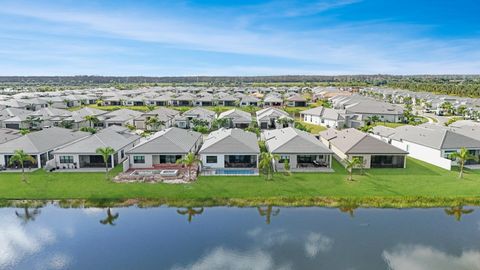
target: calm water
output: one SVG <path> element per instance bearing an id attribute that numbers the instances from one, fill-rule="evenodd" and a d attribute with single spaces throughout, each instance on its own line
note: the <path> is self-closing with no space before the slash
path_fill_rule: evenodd
<path id="1" fill-rule="evenodd" d="M 142 209 L 134 207 L 126 208 L 112 208 L 108 218 L 107 209 L 64 209 L 51 205 L 38 209 L 0 208 L 0 269 L 231 269 L 393 269 L 411 270 L 430 269 L 480 269 L 480 212 L 478 208 L 464 207 L 462 216 L 449 215 L 442 209 L 414 209 L 402 210 L 380 209 L 356 209 L 352 218 L 347 209 L 305 208 L 238 208 L 210 208 L 180 209 L 163 207 Z"/>

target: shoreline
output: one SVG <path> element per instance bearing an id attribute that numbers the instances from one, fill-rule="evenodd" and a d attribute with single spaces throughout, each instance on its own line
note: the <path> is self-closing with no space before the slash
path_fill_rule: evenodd
<path id="1" fill-rule="evenodd" d="M 62 208 L 118 207 L 127 207 L 136 206 L 140 208 L 159 207 L 251 207 L 267 206 L 288 207 L 314 207 L 337 208 L 347 207 L 354 208 L 385 208 L 396 209 L 419 208 L 436 208 L 460 206 L 480 206 L 480 196 L 478 197 L 361 197 L 357 198 L 339 197 L 323 197 L 297 198 L 275 197 L 262 199 L 256 198 L 245 198 L 241 199 L 237 198 L 183 199 L 166 199 L 162 198 L 156 199 L 136 199 L 132 198 L 128 199 L 0 199 L 0 207 L 43 207 L 49 204 L 53 204 Z"/>

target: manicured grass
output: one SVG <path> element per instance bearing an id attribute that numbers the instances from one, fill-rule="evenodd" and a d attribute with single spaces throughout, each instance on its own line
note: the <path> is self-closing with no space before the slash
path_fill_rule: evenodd
<path id="1" fill-rule="evenodd" d="M 129 183 L 115 183 L 105 180 L 103 173 L 46 173 L 42 169 L 28 174 L 28 184 L 22 182 L 20 173 L 0 173 L 0 199 L 77 199 L 110 200 L 140 199 L 149 200 L 158 199 L 165 203 L 180 204 L 184 203 L 203 204 L 237 204 L 244 205 L 265 203 L 291 205 L 330 205 L 336 201 L 357 201 L 365 205 L 383 206 L 440 205 L 455 203 L 464 199 L 471 204 L 480 204 L 480 171 L 468 171 L 464 179 L 457 179 L 458 173 L 454 171 L 446 171 L 414 159 L 408 159 L 407 169 L 376 169 L 366 170 L 365 176 L 355 171 L 354 182 L 347 181 L 347 175 L 344 168 L 339 163 L 334 162 L 335 173 L 296 173 L 290 176 L 277 174 L 273 181 L 267 181 L 261 176 L 236 177 L 232 176 L 217 176 L 201 177 L 196 183 L 184 185 Z M 118 173 L 120 169 L 116 168 L 112 173 Z"/>
<path id="2" fill-rule="evenodd" d="M 313 124 L 300 121 L 300 122 L 308 128 L 312 134 L 318 135 L 318 133 L 322 131 L 327 130 L 327 128 L 322 126 Z"/>

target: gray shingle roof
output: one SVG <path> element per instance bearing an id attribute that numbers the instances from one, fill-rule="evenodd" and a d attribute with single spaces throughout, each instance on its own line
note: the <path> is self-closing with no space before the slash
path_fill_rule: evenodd
<path id="1" fill-rule="evenodd" d="M 263 132 L 263 136 L 265 140 L 267 147 L 270 152 L 279 154 L 284 153 L 291 153 L 326 154 L 332 153 L 332 151 L 330 150 L 311 134 L 294 128 L 289 127 L 284 129 L 271 130 Z"/>
<path id="2" fill-rule="evenodd" d="M 362 100 L 360 102 L 346 106 L 345 109 L 348 113 L 371 114 L 397 115 L 403 114 L 403 110 L 401 107 L 394 105 L 388 103 L 368 100 Z"/>
<path id="3" fill-rule="evenodd" d="M 189 152 L 193 149 L 196 143 L 200 141 L 202 136 L 200 133 L 173 127 L 155 133 L 152 137 L 136 146 L 127 152 L 128 153 L 158 154 L 166 153 L 185 154 Z"/>
<path id="4" fill-rule="evenodd" d="M 0 144 L 4 143 L 13 139 L 20 137 L 21 135 L 19 130 L 10 129 L 6 128 L 0 128 Z"/>
<path id="5" fill-rule="evenodd" d="M 402 126 L 397 128 L 396 129 L 396 133 L 390 137 L 393 139 L 400 141 L 402 140 L 412 142 L 421 145 L 440 150 L 443 149 L 459 149 L 463 147 L 470 148 L 480 148 L 480 141 L 472 138 L 452 131 L 447 129 L 434 129 L 415 126 Z"/>
<path id="6" fill-rule="evenodd" d="M 137 135 L 122 133 L 124 134 L 118 132 L 111 128 L 107 128 L 100 131 L 90 136 L 75 142 L 62 147 L 53 152 L 56 154 L 95 154 L 97 148 L 104 147 L 110 147 L 117 151 L 139 139 L 140 137 Z"/>
<path id="7" fill-rule="evenodd" d="M 375 138 L 367 134 L 352 128 L 339 131 L 331 129 L 320 133 L 321 137 L 327 140 L 334 146 L 342 152 L 346 154 L 408 154 L 408 153 L 396 147 Z"/>
<path id="8" fill-rule="evenodd" d="M 241 122 L 250 123 L 252 119 L 250 113 L 237 109 L 231 109 L 220 114 L 218 118 L 223 119 L 221 118 L 226 118 L 231 119 L 235 122 Z"/>
<path id="9" fill-rule="evenodd" d="M 239 129 L 219 129 L 219 130 L 211 132 L 205 140 L 203 145 L 199 152 L 199 153 L 203 154 L 212 153 L 220 153 L 243 154 L 258 154 L 260 151 L 256 134 Z"/>
<path id="10" fill-rule="evenodd" d="M 32 154 L 37 154 L 46 152 L 88 136 L 90 136 L 90 133 L 55 127 L 50 128 L 46 129 L 40 131 L 34 132 L 28 134 L 9 141 L 0 145 L 0 153 L 13 153 L 15 150 L 22 149 L 26 152 Z"/>

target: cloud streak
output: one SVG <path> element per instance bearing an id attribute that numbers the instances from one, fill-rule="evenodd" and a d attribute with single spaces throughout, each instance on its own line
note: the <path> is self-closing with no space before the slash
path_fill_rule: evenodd
<path id="1" fill-rule="evenodd" d="M 113 9 L 82 7 L 74 9 L 67 6 L 17 2 L 7 2 L 0 6 L 0 14 L 21 20 L 20 29 L 14 34 L 7 34 L 5 26 L 0 32 L 0 36 L 7 36 L 12 39 L 28 37 L 33 44 L 43 44 L 43 46 L 31 48 L 18 41 L 0 45 L 0 55 L 11 61 L 0 60 L 0 75 L 14 71 L 24 74 L 34 72 L 40 68 L 26 64 L 31 57 L 33 63 L 48 62 L 47 72 L 65 75 L 84 73 L 123 75 L 139 74 L 146 75 L 267 75 L 290 74 L 356 74 L 379 73 L 405 74 L 450 73 L 472 73 L 480 70 L 480 40 L 475 38 L 453 39 L 423 38 L 419 32 L 426 31 L 428 27 L 382 21 L 340 22 L 312 28 L 289 28 L 269 22 L 264 14 L 266 10 L 287 21 L 294 17 L 303 17 L 339 9 L 362 2 L 355 0 L 337 0 L 333 1 L 317 1 L 306 4 L 282 2 L 269 2 L 256 11 L 249 8 L 236 15 L 232 10 L 218 8 L 199 11 L 188 7 L 169 7 L 155 14 L 144 10 Z M 188 54 L 190 60 L 179 61 L 169 60 L 170 72 L 160 63 L 150 63 L 144 59 L 139 47 L 151 48 L 144 58 L 162 58 L 174 54 L 181 58 Z M 54 65 L 66 64 L 70 66 L 56 69 Z M 29 35 L 29 24 L 33 29 L 35 36 Z M 249 22 L 238 23 L 248 17 Z M 217 54 L 214 61 L 209 54 Z M 48 38 L 58 41 L 48 43 Z M 16 64 L 13 55 L 20 60 Z M 50 58 L 49 62 L 41 57 Z"/>

